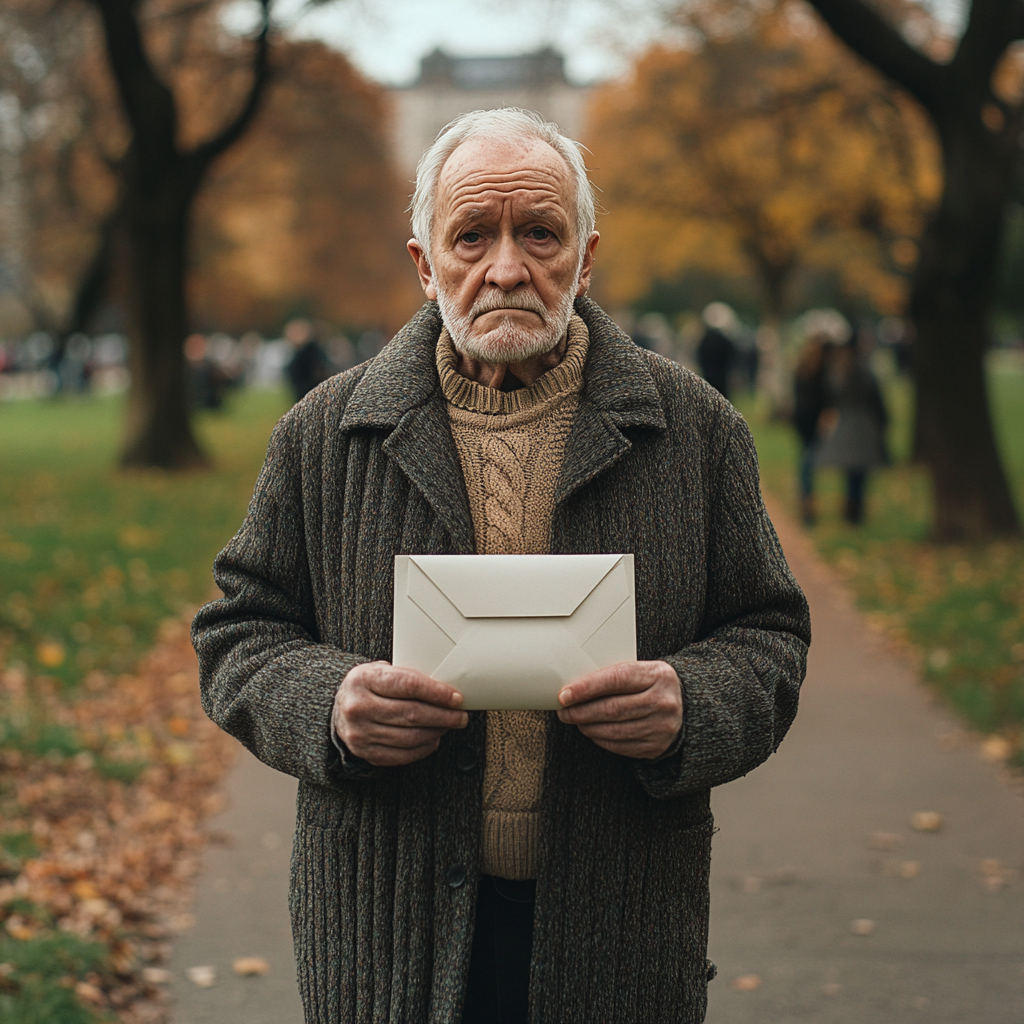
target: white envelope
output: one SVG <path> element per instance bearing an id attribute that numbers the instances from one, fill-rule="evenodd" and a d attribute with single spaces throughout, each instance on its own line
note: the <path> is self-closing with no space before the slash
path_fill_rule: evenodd
<path id="1" fill-rule="evenodd" d="M 466 710 L 557 710 L 560 706 L 556 697 L 563 685 L 606 665 L 636 659 L 634 562 L 632 553 L 589 555 L 403 555 L 395 557 L 393 665 L 416 669 L 460 690 Z"/>

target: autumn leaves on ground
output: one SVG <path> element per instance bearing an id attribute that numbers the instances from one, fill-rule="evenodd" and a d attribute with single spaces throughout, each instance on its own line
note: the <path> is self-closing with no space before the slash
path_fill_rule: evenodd
<path id="1" fill-rule="evenodd" d="M 172 480 L 160 474 L 116 474 L 111 468 L 121 409 L 118 401 L 97 399 L 65 404 L 7 404 L 3 409 L 3 495 L 0 510 L 0 955 L 0 1020 L 14 1024 L 84 1024 L 98 1020 L 163 1021 L 167 1012 L 161 996 L 168 939 L 187 922 L 187 884 L 198 866 L 202 819 L 218 808 L 216 786 L 229 759 L 230 743 L 202 714 L 187 620 L 210 591 L 211 559 L 242 518 L 271 427 L 285 405 L 277 392 L 242 395 L 230 415 L 200 424 L 219 471 Z"/>

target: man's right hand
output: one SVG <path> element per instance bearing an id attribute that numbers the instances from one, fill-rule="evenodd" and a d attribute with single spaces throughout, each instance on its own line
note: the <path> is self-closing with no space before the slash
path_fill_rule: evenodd
<path id="1" fill-rule="evenodd" d="M 357 665 L 347 673 L 336 695 L 334 721 L 337 734 L 351 754 L 377 766 L 394 766 L 408 764 L 425 757 L 437 749 L 441 736 L 450 729 L 466 727 L 469 715 L 459 709 L 464 699 L 456 690 L 415 670 L 395 667 L 385 660 Z"/>

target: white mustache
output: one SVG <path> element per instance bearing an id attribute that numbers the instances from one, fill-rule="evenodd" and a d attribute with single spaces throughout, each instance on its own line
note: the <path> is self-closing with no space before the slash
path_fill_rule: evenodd
<path id="1" fill-rule="evenodd" d="M 475 319 L 482 314 L 507 309 L 519 309 L 533 312 L 540 316 L 542 320 L 547 321 L 548 311 L 539 296 L 529 293 L 510 292 L 506 293 L 499 292 L 486 293 L 475 301 L 470 311 L 470 318 Z"/>

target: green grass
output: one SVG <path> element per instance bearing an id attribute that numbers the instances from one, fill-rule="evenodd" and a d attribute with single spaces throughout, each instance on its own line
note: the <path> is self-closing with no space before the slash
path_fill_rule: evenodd
<path id="1" fill-rule="evenodd" d="M 228 413 L 200 417 L 197 429 L 216 466 L 213 471 L 176 475 L 159 472 L 125 472 L 114 469 L 123 407 L 120 399 L 93 399 L 77 402 L 7 402 L 0 405 L 0 652 L 30 675 L 53 676 L 63 687 L 74 687 L 89 671 L 126 672 L 152 643 L 161 620 L 206 599 L 211 592 L 211 561 L 241 522 L 274 423 L 287 406 L 278 392 L 250 392 L 237 395 Z M 53 735 L 53 748 L 72 754 L 73 739 Z"/>
<path id="2" fill-rule="evenodd" d="M 87 942 L 70 934 L 50 933 L 22 940 L 0 936 L 0 1020 L 5 1024 L 98 1024 L 111 1018 L 100 1016 L 81 1004 L 74 987 L 76 981 L 106 968 L 107 951 L 100 943 Z"/>
<path id="3" fill-rule="evenodd" d="M 890 436 L 895 465 L 873 475 L 870 485 L 867 522 L 857 529 L 841 521 L 843 479 L 836 470 L 818 473 L 819 522 L 810 532 L 820 553 L 842 571 L 860 605 L 920 656 L 921 669 L 928 682 L 979 731 L 1007 736 L 1019 764 L 1024 756 L 1024 543 L 1000 542 L 980 545 L 932 545 L 926 540 L 931 518 L 931 492 L 925 472 L 906 463 L 911 438 L 912 392 L 906 380 L 889 376 L 885 381 L 886 395 L 893 421 Z M 1006 470 L 1018 502 L 1024 511 L 1024 365 L 1009 358 L 994 359 L 990 374 L 993 417 Z M 740 402 L 757 440 L 764 486 L 795 516 L 797 512 L 795 472 L 798 446 L 791 428 L 770 420 L 756 401 Z"/>
<path id="4" fill-rule="evenodd" d="M 22 750 L 22 756 L 59 761 L 82 752 L 88 746 L 73 729 L 49 719 L 42 693 L 55 691 L 70 703 L 88 674 L 129 672 L 157 635 L 161 621 L 207 599 L 212 592 L 211 561 L 242 521 L 273 425 L 287 407 L 283 393 L 240 393 L 226 414 L 202 416 L 196 426 L 216 468 L 203 473 L 120 472 L 115 467 L 123 403 L 116 399 L 89 399 L 77 402 L 11 402 L 0 404 L 0 722 L 0 746 Z M 6 1024 L 98 1024 L 109 1019 L 90 1009 L 75 985 L 97 983 L 105 972 L 109 949 L 56 931 L 43 910 L 6 904 L 0 919 L 0 1020 Z M 0 881 L 15 876 L 39 850 L 29 832 L 4 832 L 0 822 Z M 105 758 L 103 749 L 89 750 L 96 768 L 104 775 L 131 783 L 147 765 Z M 8 780 L 0 780 L 0 794 L 9 792 Z M 10 930 L 14 918 L 28 923 Z"/>

